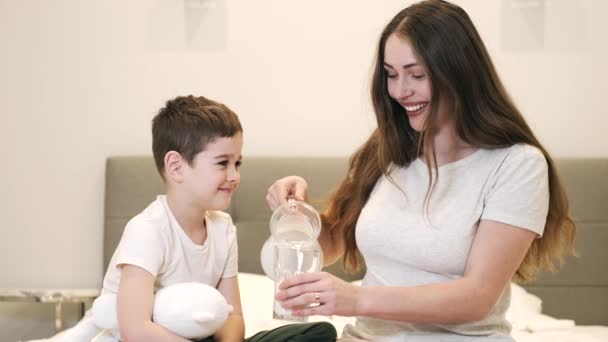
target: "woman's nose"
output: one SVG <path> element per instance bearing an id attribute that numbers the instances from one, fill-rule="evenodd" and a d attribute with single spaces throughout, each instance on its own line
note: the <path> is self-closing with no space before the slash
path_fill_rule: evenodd
<path id="1" fill-rule="evenodd" d="M 397 99 L 402 100 L 406 99 L 412 96 L 414 93 L 413 89 L 407 84 L 404 82 L 402 82 L 398 84 L 396 91 L 396 95 Z"/>

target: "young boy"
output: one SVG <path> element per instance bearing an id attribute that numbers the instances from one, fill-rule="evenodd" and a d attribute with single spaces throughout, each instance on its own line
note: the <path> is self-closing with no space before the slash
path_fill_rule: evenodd
<path id="1" fill-rule="evenodd" d="M 160 196 L 141 213 L 129 221 L 111 261 L 104 279 L 102 293 L 117 293 L 117 309 L 120 332 L 123 341 L 188 341 L 151 321 L 155 291 L 166 286 L 183 282 L 201 282 L 216 287 L 233 309 L 223 327 L 204 341 L 243 341 L 244 328 L 237 275 L 238 267 L 236 230 L 229 215 L 220 211 L 228 208 L 232 195 L 239 184 L 243 142 L 242 127 L 236 114 L 223 104 L 201 97 L 186 96 L 169 100 L 152 121 L 153 153 L 157 168 L 166 185 L 166 196 Z M 261 332 L 249 338 L 249 342 L 274 341 L 335 341 L 336 331 L 332 325 L 323 322 L 317 323 L 287 325 L 270 331 Z"/>
<path id="2" fill-rule="evenodd" d="M 237 276 L 238 268 L 236 230 L 229 215 L 220 211 L 228 208 L 233 193 L 239 184 L 242 145 L 243 145 L 242 127 L 236 114 L 223 104 L 201 97 L 186 96 L 169 100 L 152 121 L 153 154 L 157 168 L 166 186 L 166 195 L 161 195 L 142 212 L 129 221 L 118 246 L 112 258 L 103 282 L 103 293 L 117 293 L 117 311 L 121 338 L 125 341 L 188 341 L 151 321 L 155 292 L 161 288 L 181 282 L 201 282 L 216 287 L 233 307 L 233 312 L 229 316 L 224 325 L 214 336 L 217 341 L 242 341 L 244 333 L 244 323 L 242 315 Z"/>

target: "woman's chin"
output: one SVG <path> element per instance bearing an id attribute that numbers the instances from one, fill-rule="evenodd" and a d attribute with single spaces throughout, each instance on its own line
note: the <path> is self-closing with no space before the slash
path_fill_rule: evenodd
<path id="1" fill-rule="evenodd" d="M 419 116 L 415 116 L 417 117 L 409 117 L 409 121 L 411 128 L 418 132 L 422 132 L 424 129 L 424 119 Z"/>

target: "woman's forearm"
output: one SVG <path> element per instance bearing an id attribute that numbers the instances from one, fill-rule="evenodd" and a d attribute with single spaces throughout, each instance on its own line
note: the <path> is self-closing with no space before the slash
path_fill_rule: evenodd
<path id="1" fill-rule="evenodd" d="M 455 324 L 480 320 L 487 316 L 495 304 L 496 299 L 484 294 L 484 291 L 469 279 L 463 278 L 446 282 L 412 287 L 361 287 L 357 295 L 356 315 L 372 317 L 383 319 L 419 323 Z"/>

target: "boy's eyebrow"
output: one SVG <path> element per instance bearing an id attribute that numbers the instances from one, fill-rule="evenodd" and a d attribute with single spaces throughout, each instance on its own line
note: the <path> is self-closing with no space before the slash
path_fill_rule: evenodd
<path id="1" fill-rule="evenodd" d="M 404 69 L 407 69 L 418 65 L 417 61 L 412 63 L 407 64 L 401 67 Z M 389 68 L 394 69 L 393 66 L 392 66 L 386 62 L 383 63 L 384 66 Z"/>
<path id="2" fill-rule="evenodd" d="M 232 154 L 220 154 L 222 155 L 218 155 L 213 158 L 217 159 L 221 159 L 228 158 L 235 156 Z M 239 155 L 237 159 L 242 159 L 242 155 Z"/>

